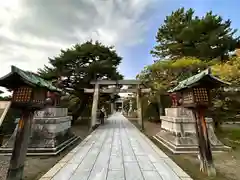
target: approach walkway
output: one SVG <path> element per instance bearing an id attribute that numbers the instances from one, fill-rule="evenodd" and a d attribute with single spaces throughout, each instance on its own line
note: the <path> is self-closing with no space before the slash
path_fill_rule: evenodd
<path id="1" fill-rule="evenodd" d="M 125 117 L 119 113 L 115 113 L 107 120 L 105 125 L 98 128 L 69 153 L 44 175 L 40 180 L 192 180 L 189 176 L 156 146 L 130 122 Z"/>

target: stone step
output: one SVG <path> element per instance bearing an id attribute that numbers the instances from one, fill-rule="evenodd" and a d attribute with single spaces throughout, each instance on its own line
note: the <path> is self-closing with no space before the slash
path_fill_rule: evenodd
<path id="1" fill-rule="evenodd" d="M 58 154 L 66 148 L 77 142 L 77 141 L 82 138 L 78 136 L 73 136 L 73 137 L 62 143 L 56 147 L 50 148 L 28 148 L 27 155 L 29 156 L 33 156 L 37 155 L 41 156 L 41 155 L 45 156 L 50 155 L 56 155 Z M 12 152 L 13 148 L 9 147 L 1 147 L 0 150 L 0 155 L 4 155 L 8 156 L 12 155 Z"/>
<path id="2" fill-rule="evenodd" d="M 156 136 L 158 135 L 154 136 L 155 141 L 156 140 L 172 152 L 172 153 L 177 154 L 182 154 L 186 153 L 191 154 L 195 154 L 199 152 L 198 147 L 197 145 L 193 146 L 195 145 L 190 146 L 192 145 L 185 145 L 187 146 L 181 145 L 175 145 L 165 139 L 160 136 Z M 214 146 L 213 148 L 212 146 L 212 151 L 215 152 L 221 152 L 229 150 L 229 148 L 225 146 Z"/>
<path id="3" fill-rule="evenodd" d="M 190 145 L 183 147 L 185 146 L 176 146 L 170 142 L 159 136 L 155 136 L 155 140 L 156 139 L 163 145 L 173 152 L 175 154 L 180 153 L 186 151 L 190 153 L 197 153 L 198 151 L 198 147 L 196 146 L 190 146 Z"/>

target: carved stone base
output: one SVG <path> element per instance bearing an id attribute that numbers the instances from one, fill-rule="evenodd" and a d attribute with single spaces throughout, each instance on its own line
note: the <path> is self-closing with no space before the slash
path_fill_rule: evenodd
<path id="1" fill-rule="evenodd" d="M 76 137 L 70 130 L 72 117 L 67 115 L 67 108 L 48 108 L 43 111 L 37 111 L 35 114 L 31 130 L 31 135 L 29 139 L 28 150 L 27 155 L 55 155 L 74 142 L 80 138 Z M 7 144 L 0 148 L 0 153 L 8 154 L 11 153 L 14 143 L 16 137 L 12 137 Z"/>
<path id="2" fill-rule="evenodd" d="M 190 110 L 182 108 L 167 108 L 165 112 L 166 112 L 166 116 L 161 116 L 162 123 L 161 127 L 161 131 L 154 136 L 154 138 L 174 153 L 198 153 L 198 142 L 196 134 L 195 123 L 192 112 Z M 212 119 L 210 118 L 206 118 L 210 143 L 211 143 L 211 147 L 213 151 L 225 151 L 230 150 L 230 148 L 224 145 L 219 141 L 214 132 L 214 130 L 212 124 Z"/>
<path id="3" fill-rule="evenodd" d="M 81 139 L 81 138 L 77 136 L 74 136 L 72 137 L 58 145 L 59 146 L 53 147 L 46 147 L 42 148 L 40 147 L 32 148 L 28 148 L 27 155 L 28 156 L 41 156 L 56 155 L 58 154 L 66 148 L 77 142 L 77 141 Z M 1 147 L 0 150 L 0 155 L 2 155 L 11 156 L 12 154 L 13 147 Z"/>
<path id="4" fill-rule="evenodd" d="M 66 117 L 40 118 L 35 118 L 30 139 L 29 142 L 29 147 L 31 148 L 35 148 L 39 147 L 43 148 L 48 147 L 55 147 L 72 137 L 73 137 L 73 135 L 70 131 L 71 124 L 71 120 L 72 118 L 68 116 L 64 116 Z"/>

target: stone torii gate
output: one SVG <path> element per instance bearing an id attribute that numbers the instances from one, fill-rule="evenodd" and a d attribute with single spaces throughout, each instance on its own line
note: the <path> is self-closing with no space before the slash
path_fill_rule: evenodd
<path id="1" fill-rule="evenodd" d="M 97 118 L 97 111 L 98 107 L 99 95 L 101 93 L 106 93 L 111 94 L 112 97 L 114 93 L 136 93 L 137 95 L 137 104 L 138 122 L 143 130 L 143 127 L 144 129 L 142 114 L 142 107 L 141 98 L 143 94 L 143 93 L 147 93 L 150 92 L 150 89 L 143 88 L 143 84 L 138 80 L 99 80 L 95 81 L 92 81 L 90 84 L 94 85 L 94 89 L 84 89 L 84 92 L 87 93 L 93 93 L 93 102 L 92 106 L 91 123 L 91 129 L 93 129 L 96 124 Z M 120 85 L 128 85 L 135 86 L 135 88 L 127 89 L 121 89 L 117 86 Z M 117 87 L 110 89 L 101 89 L 100 85 L 114 85 Z M 113 113 L 114 104 L 115 103 L 111 102 L 111 112 Z"/>

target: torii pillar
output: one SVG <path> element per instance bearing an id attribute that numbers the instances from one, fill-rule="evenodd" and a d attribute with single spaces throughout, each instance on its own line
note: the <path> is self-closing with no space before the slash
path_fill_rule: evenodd
<path id="1" fill-rule="evenodd" d="M 114 112 L 114 102 L 111 101 L 110 103 L 111 103 L 111 114 L 115 113 Z M 114 98 L 114 94 L 111 94 L 111 100 Z"/>
<path id="2" fill-rule="evenodd" d="M 93 98 L 91 125 L 91 129 L 92 128 L 95 126 L 97 118 L 98 101 L 99 97 L 100 90 L 99 87 L 101 85 L 137 85 L 137 88 L 131 89 L 120 89 L 118 93 L 137 93 L 138 99 L 138 103 L 137 101 L 138 107 L 138 111 L 139 123 L 143 129 L 142 111 L 141 98 L 143 93 L 149 93 L 150 91 L 150 89 L 141 89 L 140 86 L 141 82 L 138 80 L 117 80 L 119 81 L 113 80 L 96 80 L 98 81 L 93 81 L 89 84 L 95 85 L 95 88 L 93 89 L 85 89 L 83 90 L 87 93 L 94 93 Z M 101 93 L 106 93 L 111 94 L 112 98 L 116 92 L 116 90 L 108 89 L 103 89 L 102 88 Z M 111 110 L 113 114 L 114 108 L 114 102 L 112 102 L 111 105 Z"/>
<path id="3" fill-rule="evenodd" d="M 141 128 L 141 130 L 144 130 L 143 116 L 142 111 L 142 95 L 141 88 L 138 87 L 137 92 L 137 98 L 136 96 L 137 102 L 137 108 L 138 122 Z"/>
<path id="4" fill-rule="evenodd" d="M 93 97 L 92 111 L 91 118 L 90 130 L 92 130 L 96 124 L 97 118 L 98 101 L 99 99 L 99 85 L 97 82 L 95 85 Z"/>
<path id="5" fill-rule="evenodd" d="M 122 101 L 122 107 L 121 105 L 122 111 L 123 113 L 124 111 L 124 101 Z"/>

